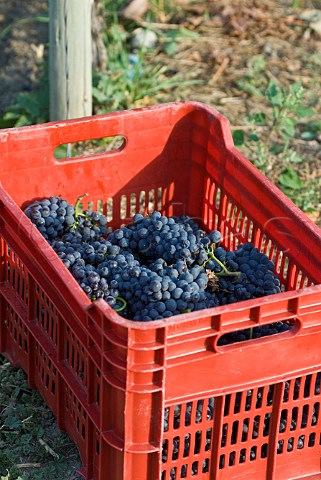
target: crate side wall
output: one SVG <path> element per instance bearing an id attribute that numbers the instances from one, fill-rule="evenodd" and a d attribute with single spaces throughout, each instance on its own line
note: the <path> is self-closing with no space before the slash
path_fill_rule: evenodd
<path id="1" fill-rule="evenodd" d="M 2 135 L 0 146 L 1 158 L 1 183 L 17 204 L 21 206 L 28 200 L 51 195 L 61 195 L 74 203 L 79 195 L 88 192 L 94 202 L 102 199 L 104 206 L 108 198 L 114 198 L 118 196 L 134 194 L 139 196 L 139 192 L 159 188 L 170 190 L 173 196 L 173 184 L 179 182 L 186 184 L 189 173 L 188 162 L 190 155 L 190 133 L 193 123 L 193 112 L 195 106 L 179 105 L 175 107 L 159 107 L 155 112 L 147 110 L 133 112 L 126 112 L 121 115 L 100 116 L 89 119 L 51 124 L 33 128 L 15 129 Z M 122 133 L 126 139 L 126 146 L 119 151 L 85 157 L 56 160 L 53 155 L 55 147 L 64 142 L 81 140 Z M 186 189 L 178 188 L 174 195 L 178 202 L 186 203 Z M 17 174 L 24 177 L 23 187 L 16 180 Z M 121 219 L 114 211 L 115 225 Z M 184 194 L 181 200 L 179 190 Z"/>
<path id="2" fill-rule="evenodd" d="M 181 400 L 174 403 L 166 403 L 163 442 L 163 478 L 170 478 L 171 472 L 176 471 L 176 479 L 202 474 L 201 478 L 229 480 L 244 477 L 253 479 L 275 479 L 282 480 L 320 473 L 321 442 L 320 437 L 320 392 L 321 370 L 311 374 L 299 376 L 279 382 L 273 383 L 268 382 L 260 387 L 250 387 L 227 394 L 214 396 L 200 395 L 187 401 Z"/>
<path id="3" fill-rule="evenodd" d="M 0 337 L 1 353 L 16 366 L 22 368 L 27 375 L 30 386 L 37 389 L 57 418 L 59 428 L 66 431 L 78 447 L 83 462 L 87 472 L 87 478 L 98 478 L 100 458 L 100 446 L 103 441 L 100 428 L 101 384 L 101 357 L 99 348 L 92 346 L 90 355 L 88 349 L 89 337 L 80 334 L 80 330 L 61 304 L 56 305 L 50 299 L 50 292 L 44 291 L 30 273 L 18 254 L 0 235 L 4 261 L 1 265 L 0 300 L 1 316 L 1 326 Z M 123 426 L 118 430 L 119 442 L 123 442 Z M 113 474 L 108 478 L 118 478 Z M 110 396 L 114 396 L 112 387 Z M 120 403 L 121 397 L 116 400 Z"/>
<path id="4" fill-rule="evenodd" d="M 226 151 L 210 137 L 208 147 L 208 160 L 204 177 L 205 189 L 203 205 L 203 213 L 204 223 L 208 229 L 217 228 L 222 232 L 224 243 L 228 249 L 235 249 L 238 244 L 250 241 L 277 264 L 286 290 L 292 290 L 315 284 L 321 283 L 321 230 L 309 221 L 289 199 L 234 148 Z M 300 235 L 296 234 L 300 224 Z"/>

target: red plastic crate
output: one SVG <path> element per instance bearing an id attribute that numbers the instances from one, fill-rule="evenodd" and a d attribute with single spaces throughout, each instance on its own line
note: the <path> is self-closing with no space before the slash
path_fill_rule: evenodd
<path id="1" fill-rule="evenodd" d="M 67 431 L 78 447 L 84 464 L 83 473 L 86 479 L 110 480 L 233 479 L 321 479 L 321 421 L 320 417 L 321 357 L 321 234 L 318 228 L 234 148 L 227 121 L 215 110 L 198 103 L 183 102 L 101 116 L 0 131 L 0 314 L 0 351 L 13 363 L 27 372 L 30 385 L 38 389 L 56 416 L 60 428 Z M 85 206 L 102 207 L 114 228 L 128 222 L 133 213 L 149 208 L 159 209 L 166 215 L 187 214 L 197 219 L 206 229 L 218 228 L 223 233 L 226 248 L 234 248 L 240 242 L 251 241 L 274 261 L 285 292 L 273 296 L 186 314 L 149 323 L 133 322 L 122 318 L 102 300 L 91 303 L 47 243 L 21 210 L 28 200 L 58 194 L 73 202 L 85 191 L 91 195 Z M 114 152 L 56 161 L 52 152 L 59 144 L 123 134 L 126 140 L 125 147 Z M 292 320 L 295 326 L 289 332 L 221 347 L 216 343 L 224 333 L 282 320 Z"/>

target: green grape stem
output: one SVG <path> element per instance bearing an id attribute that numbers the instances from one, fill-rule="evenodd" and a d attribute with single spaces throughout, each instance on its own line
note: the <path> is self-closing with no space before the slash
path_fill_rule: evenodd
<path id="1" fill-rule="evenodd" d="M 126 300 L 121 297 L 116 297 L 116 301 L 120 301 L 122 304 L 122 306 L 118 308 L 114 308 L 115 312 L 119 313 L 120 312 L 124 310 L 126 308 L 127 304 Z"/>
<path id="2" fill-rule="evenodd" d="M 89 195 L 90 194 L 86 193 L 77 198 L 77 200 L 75 204 L 75 217 L 77 218 L 79 216 L 86 216 L 80 212 L 79 209 L 81 201 L 83 198 Z"/>
<path id="3" fill-rule="evenodd" d="M 79 211 L 81 200 L 90 194 L 86 193 L 77 198 L 75 205 L 75 221 L 73 225 L 72 226 L 73 229 L 76 229 L 79 224 L 78 219 L 80 216 L 86 217 L 86 215 Z"/>
<path id="4" fill-rule="evenodd" d="M 214 251 L 212 250 L 216 247 L 213 243 L 210 247 L 210 248 L 205 249 L 209 257 L 213 260 L 221 267 L 222 271 L 220 272 L 215 272 L 216 276 L 240 276 L 242 272 L 237 271 L 235 272 L 229 271 L 223 263 L 214 255 Z M 203 263 L 202 267 L 204 267 L 208 263 L 209 259 Z"/>

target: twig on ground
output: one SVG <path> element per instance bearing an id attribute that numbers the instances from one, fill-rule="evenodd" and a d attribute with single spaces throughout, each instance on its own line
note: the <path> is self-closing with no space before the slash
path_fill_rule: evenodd
<path id="1" fill-rule="evenodd" d="M 229 58 L 227 57 L 225 57 L 220 65 L 212 77 L 210 81 L 211 84 L 215 83 L 221 76 L 226 69 L 229 63 Z"/>
<path id="2" fill-rule="evenodd" d="M 38 439 L 38 440 L 40 444 L 44 447 L 47 452 L 55 458 L 59 459 L 60 458 L 58 454 L 41 438 Z"/>
<path id="3" fill-rule="evenodd" d="M 176 30 L 182 27 L 178 24 L 167 23 L 151 22 L 140 20 L 135 21 L 141 26 L 145 28 L 154 29 L 165 30 L 169 30 L 173 29 Z"/>
<path id="4" fill-rule="evenodd" d="M 41 467 L 41 463 L 21 463 L 19 464 L 15 464 L 15 467 L 20 468 L 37 468 Z"/>

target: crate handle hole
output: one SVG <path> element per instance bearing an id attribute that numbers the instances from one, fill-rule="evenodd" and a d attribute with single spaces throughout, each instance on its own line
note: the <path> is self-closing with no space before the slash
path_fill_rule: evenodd
<path id="1" fill-rule="evenodd" d="M 60 161 L 69 160 L 72 158 L 78 158 L 89 157 L 94 155 L 107 153 L 109 154 L 122 151 L 126 145 L 126 138 L 122 135 L 117 135 L 115 136 L 110 136 L 75 142 L 58 145 L 54 151 L 54 155 L 55 159 Z"/>
<path id="2" fill-rule="evenodd" d="M 270 324 L 259 325 L 252 328 L 248 328 L 223 334 L 216 339 L 215 346 L 217 351 L 225 351 L 236 346 L 242 342 L 242 346 L 246 344 L 250 345 L 253 341 L 264 340 L 271 338 L 276 339 L 278 338 L 296 334 L 300 327 L 300 321 L 296 319 L 283 320 L 285 321 L 274 322 Z"/>

